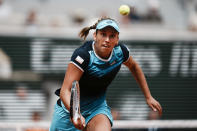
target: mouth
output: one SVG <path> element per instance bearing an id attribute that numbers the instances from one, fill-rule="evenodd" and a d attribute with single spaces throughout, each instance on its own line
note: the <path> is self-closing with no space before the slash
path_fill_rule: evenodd
<path id="1" fill-rule="evenodd" d="M 102 45 L 102 47 L 107 48 L 107 49 L 111 47 L 108 45 Z"/>

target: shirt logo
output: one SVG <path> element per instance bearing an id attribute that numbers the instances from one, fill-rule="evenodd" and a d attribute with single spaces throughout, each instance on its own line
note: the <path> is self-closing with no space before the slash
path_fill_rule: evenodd
<path id="1" fill-rule="evenodd" d="M 114 61 L 109 65 L 112 65 L 116 63 L 116 61 Z"/>
<path id="2" fill-rule="evenodd" d="M 75 60 L 79 63 L 82 64 L 84 62 L 84 58 L 83 60 L 80 56 L 77 56 Z"/>

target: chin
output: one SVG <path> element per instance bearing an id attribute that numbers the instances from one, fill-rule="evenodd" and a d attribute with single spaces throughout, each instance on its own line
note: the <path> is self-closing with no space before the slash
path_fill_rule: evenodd
<path id="1" fill-rule="evenodd" d="M 102 52 L 104 54 L 109 54 L 111 52 L 110 49 L 103 49 Z"/>

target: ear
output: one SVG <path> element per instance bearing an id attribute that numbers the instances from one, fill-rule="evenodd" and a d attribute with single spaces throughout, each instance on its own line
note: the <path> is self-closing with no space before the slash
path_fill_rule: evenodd
<path id="1" fill-rule="evenodd" d="M 94 41 L 96 41 L 96 30 L 93 34 Z"/>

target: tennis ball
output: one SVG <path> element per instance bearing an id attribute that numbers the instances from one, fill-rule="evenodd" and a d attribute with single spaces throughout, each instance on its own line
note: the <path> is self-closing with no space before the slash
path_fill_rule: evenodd
<path id="1" fill-rule="evenodd" d="M 121 15 L 128 15 L 130 12 L 130 7 L 127 5 L 122 5 L 119 7 L 119 11 Z"/>

